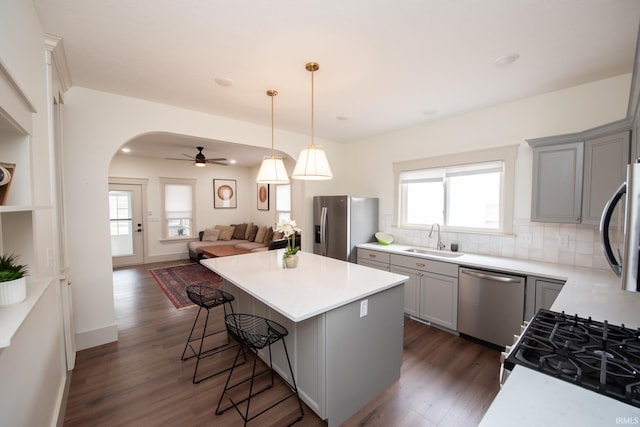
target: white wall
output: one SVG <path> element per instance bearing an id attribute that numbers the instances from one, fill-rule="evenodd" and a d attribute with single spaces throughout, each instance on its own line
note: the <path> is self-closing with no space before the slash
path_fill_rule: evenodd
<path id="1" fill-rule="evenodd" d="M 134 137 L 149 132 L 167 132 L 264 147 L 271 147 L 271 126 L 261 126 L 127 97 L 76 87 L 72 87 L 66 95 L 64 109 L 64 156 L 70 275 L 74 284 L 73 293 L 78 349 L 87 348 L 118 339 L 113 300 L 112 268 L 108 219 L 108 176 L 118 171 L 110 171 L 111 160 L 121 146 Z M 338 178 L 330 183 L 311 183 L 297 184 L 296 192 L 303 196 L 293 209 L 304 231 L 312 215 L 303 209 L 312 203 L 307 199 L 326 190 L 327 186 L 340 186 L 341 162 L 338 155 L 340 147 L 333 142 L 316 139 L 318 145 L 324 145 Z M 278 149 L 295 159 L 299 151 L 311 141 L 309 137 L 279 130 L 276 144 Z M 242 193 L 252 193 L 255 201 L 255 183 L 243 183 Z M 221 222 L 229 222 L 233 214 L 220 214 Z M 256 216 L 262 223 L 263 216 Z"/>
<path id="2" fill-rule="evenodd" d="M 54 236 L 55 216 L 50 208 L 36 210 L 33 219 L 33 234 L 34 249 L 28 282 L 37 278 L 50 280 L 50 284 L 31 310 L 13 337 L 10 346 L 0 351 L 0 426 L 50 426 L 56 423 L 66 378 L 66 369 L 62 325 L 60 295 L 54 263 L 48 262 L 47 251 L 57 247 Z M 31 197 L 20 203 L 50 207 L 52 203 L 49 134 L 47 80 L 44 43 L 44 35 L 32 2 L 23 0 L 3 0 L 0 4 L 0 60 L 37 112 L 29 115 L 31 131 L 27 151 L 30 155 L 31 169 L 21 160 L 16 173 L 27 173 L 31 170 L 36 171 L 31 178 Z M 5 103 L 7 99 L 0 97 L 0 107 L 10 116 L 15 113 Z"/>
<path id="3" fill-rule="evenodd" d="M 435 246 L 436 242 L 428 238 L 426 232 L 415 230 L 402 230 L 394 227 L 394 196 L 392 163 L 499 146 L 519 145 L 516 166 L 515 188 L 514 231 L 532 233 L 534 238 L 534 246 L 519 246 L 514 236 L 483 236 L 452 233 L 444 235 L 445 242 L 458 241 L 462 251 L 585 266 L 607 268 L 599 244 L 598 235 L 593 226 L 584 226 L 530 223 L 532 164 L 532 152 L 525 139 L 577 132 L 625 118 L 628 103 L 631 75 L 620 76 L 443 119 L 358 141 L 345 146 L 345 157 L 353 159 L 366 157 L 366 161 L 352 161 L 348 167 L 358 179 L 348 180 L 348 193 L 371 193 L 380 198 L 381 229 L 391 233 L 402 243 Z M 554 237 L 559 234 L 570 235 L 571 241 L 568 248 L 559 248 Z"/>

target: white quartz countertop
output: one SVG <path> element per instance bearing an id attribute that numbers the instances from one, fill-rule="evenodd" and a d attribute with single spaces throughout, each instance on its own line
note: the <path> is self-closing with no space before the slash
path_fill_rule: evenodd
<path id="1" fill-rule="evenodd" d="M 378 270 L 305 252 L 298 252 L 299 260 L 298 267 L 293 269 L 282 268 L 282 258 L 283 250 L 273 250 L 225 257 L 204 259 L 201 263 L 241 289 L 293 321 L 298 322 L 404 283 L 409 277 L 397 274 Z"/>
<path id="2" fill-rule="evenodd" d="M 523 427 L 562 426 L 599 427 L 640 424 L 640 409 L 586 389 L 524 367 L 516 366 L 480 423 L 480 427 Z"/>
<path id="3" fill-rule="evenodd" d="M 594 392 L 521 366 L 516 366 L 485 415 L 480 425 L 484 427 L 506 426 L 595 426 L 640 425 L 640 409 Z M 368 243 L 357 247 L 454 263 L 459 265 L 567 281 L 551 309 L 594 319 L 634 328 L 640 327 L 640 293 L 622 291 L 619 279 L 611 271 L 567 266 L 555 264 L 469 254 L 464 254 L 456 258 L 408 253 L 407 249 L 416 247 L 396 244 L 386 245 Z M 496 382 L 499 375 L 496 366 Z"/>
<path id="4" fill-rule="evenodd" d="M 394 244 L 388 245 L 381 245 L 377 243 L 368 243 L 357 246 L 362 248 L 452 263 L 462 266 L 478 268 L 528 276 L 534 276 L 565 281 L 562 291 L 551 308 L 556 311 L 564 311 L 570 314 L 577 314 L 582 317 L 591 317 L 595 320 L 602 321 L 606 320 L 613 324 L 622 324 L 631 328 L 640 328 L 640 293 L 633 293 L 621 290 L 620 279 L 615 276 L 612 271 L 514 259 L 470 254 L 463 254 L 454 258 L 442 256 L 420 254 L 407 252 L 408 249 L 416 248 L 416 246 Z"/>

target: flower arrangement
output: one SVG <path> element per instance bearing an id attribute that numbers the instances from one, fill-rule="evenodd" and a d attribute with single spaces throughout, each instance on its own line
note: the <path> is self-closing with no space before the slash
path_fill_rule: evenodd
<path id="1" fill-rule="evenodd" d="M 295 220 L 289 219 L 280 220 L 276 225 L 275 231 L 281 232 L 287 240 L 287 245 L 283 257 L 284 258 L 294 255 L 299 251 L 300 247 L 296 245 L 296 233 L 302 231 L 296 224 Z"/>

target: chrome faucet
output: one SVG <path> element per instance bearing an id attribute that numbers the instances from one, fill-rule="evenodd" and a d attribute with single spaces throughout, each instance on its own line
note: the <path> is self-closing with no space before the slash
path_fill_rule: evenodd
<path id="1" fill-rule="evenodd" d="M 438 240 L 437 245 L 437 250 L 440 250 L 445 249 L 446 245 L 442 242 L 441 237 L 440 226 L 438 223 L 434 223 L 431 228 L 431 230 L 428 237 L 432 237 L 434 227 L 438 226 L 437 227 L 437 236 Z"/>

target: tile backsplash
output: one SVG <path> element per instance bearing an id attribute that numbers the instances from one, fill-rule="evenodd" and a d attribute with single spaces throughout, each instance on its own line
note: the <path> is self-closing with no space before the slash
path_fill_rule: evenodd
<path id="1" fill-rule="evenodd" d="M 608 264 L 605 258 L 597 225 L 563 224 L 530 222 L 529 219 L 515 219 L 513 223 L 513 235 L 495 235 L 472 233 L 446 232 L 441 233 L 442 240 L 449 250 L 451 242 L 458 243 L 460 252 L 546 262 L 575 266 L 608 269 Z M 382 218 L 382 229 L 394 236 L 395 242 L 401 244 L 412 245 L 435 248 L 437 243 L 436 233 L 429 239 L 429 230 L 403 229 L 392 226 L 392 215 Z"/>

